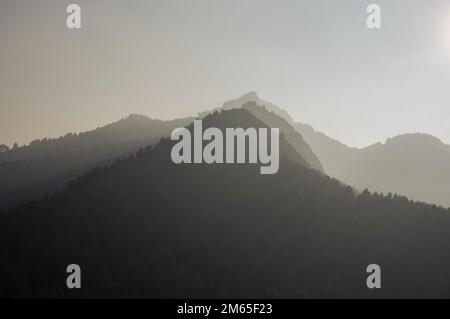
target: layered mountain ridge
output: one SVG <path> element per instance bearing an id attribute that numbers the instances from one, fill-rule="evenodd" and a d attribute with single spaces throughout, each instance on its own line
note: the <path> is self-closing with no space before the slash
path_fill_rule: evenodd
<path id="1" fill-rule="evenodd" d="M 401 194 L 415 200 L 422 201 L 450 208 L 450 146 L 445 144 L 437 138 L 428 134 L 418 133 L 404 134 L 387 139 L 385 143 L 378 143 L 362 148 L 350 147 L 316 130 L 307 124 L 295 123 L 287 113 L 279 107 L 262 99 L 255 92 L 251 92 L 224 104 L 228 108 L 242 106 L 250 102 L 263 106 L 291 123 L 300 134 L 313 153 L 318 158 L 325 173 L 361 191 L 367 188 L 371 191 L 376 192 Z"/>
<path id="2" fill-rule="evenodd" d="M 260 175 L 258 165 L 226 164 L 199 165 L 191 164 L 176 165 L 171 161 L 170 153 L 175 142 L 167 139 L 107 166 L 98 168 L 72 182 L 62 191 L 27 204 L 0 215 L 0 256 L 2 261 L 0 297 L 16 297 L 99 298 L 103 297 L 204 298 L 220 297 L 237 298 L 312 298 L 449 297 L 450 277 L 447 272 L 450 262 L 447 252 L 450 239 L 450 224 L 449 211 L 431 205 L 416 203 L 397 195 L 383 196 L 365 191 L 358 195 L 349 187 L 309 167 L 306 160 L 299 155 L 285 137 L 280 135 L 280 171 L 273 175 Z M 245 108 L 212 113 L 204 118 L 204 127 L 269 127 Z M 83 275 L 83 289 L 67 290 L 65 268 L 73 263 L 80 265 Z M 371 290 L 366 288 L 366 266 L 373 263 L 381 264 L 383 289 Z"/>

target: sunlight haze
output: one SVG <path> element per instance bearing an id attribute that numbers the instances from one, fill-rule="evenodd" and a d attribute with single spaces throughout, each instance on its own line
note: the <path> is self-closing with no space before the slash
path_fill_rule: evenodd
<path id="1" fill-rule="evenodd" d="M 263 98 L 283 108 L 297 121 L 308 124 L 351 146 L 365 146 L 399 134 L 417 132 L 430 133 L 450 145 L 449 107 L 450 95 L 450 3 L 445 0 L 417 1 L 360 1 L 237 0 L 221 1 L 191 0 L 76 1 L 82 9 L 82 29 L 68 30 L 65 23 L 67 1 L 29 1 L 19 0 L 0 3 L 0 143 L 28 143 L 36 138 L 57 137 L 66 133 L 90 130 L 135 113 L 163 119 L 189 116 L 218 106 L 249 91 L 255 91 Z M 366 26 L 366 6 L 377 2 L 382 8 L 382 29 L 370 31 Z"/>

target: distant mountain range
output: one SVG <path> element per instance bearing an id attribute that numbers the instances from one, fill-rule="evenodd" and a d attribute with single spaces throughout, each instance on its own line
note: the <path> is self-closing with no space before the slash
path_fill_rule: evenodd
<path id="1" fill-rule="evenodd" d="M 256 93 L 250 92 L 237 99 L 224 104 L 225 109 L 241 107 L 247 103 L 252 102 L 264 107 L 282 117 L 298 131 L 322 164 L 325 173 L 361 191 L 367 188 L 371 191 L 404 195 L 415 200 L 450 207 L 450 146 L 443 143 L 437 138 L 426 134 L 407 134 L 390 138 L 384 143 L 379 143 L 360 149 L 350 147 L 317 131 L 308 124 L 297 123 L 281 108 L 260 98 Z"/>
<path id="2" fill-rule="evenodd" d="M 279 127 L 287 140 L 298 153 L 302 155 L 312 168 L 323 172 L 361 191 L 367 188 L 371 191 L 404 195 L 415 200 L 450 207 L 450 147 L 434 137 L 424 134 L 406 134 L 389 139 L 384 143 L 379 143 L 360 149 L 350 147 L 317 131 L 309 125 L 295 122 L 286 111 L 272 103 L 263 100 L 254 92 L 250 92 L 237 99 L 225 102 L 223 107 L 204 112 L 198 117 L 204 117 L 215 111 L 236 109 L 244 107 L 270 127 Z M 156 144 L 162 138 L 169 136 L 173 128 L 187 126 L 194 118 L 188 118 L 171 121 L 156 120 L 140 115 L 132 115 L 127 118 L 89 132 L 78 134 L 68 134 L 57 139 L 49 139 L 37 140 L 26 146 L 0 152 L 0 207 L 11 207 L 22 200 L 27 200 L 40 197 L 45 193 L 61 189 L 69 181 L 98 166 L 106 165 L 116 159 L 133 153 L 143 147 Z"/>
<path id="3" fill-rule="evenodd" d="M 261 175 L 257 164 L 175 165 L 169 156 L 175 141 L 166 139 L 106 166 L 99 167 L 69 183 L 64 190 L 0 214 L 0 283 L 0 297 L 14 297 L 99 298 L 103 297 L 206 298 L 218 297 L 239 298 L 312 298 L 450 297 L 450 258 L 447 253 L 450 242 L 450 211 L 430 205 L 413 202 L 402 196 L 383 196 L 365 191 L 357 193 L 351 188 L 313 168 L 307 158 L 313 155 L 303 142 L 293 144 L 289 142 L 297 133 L 285 126 L 287 122 L 251 102 L 240 109 L 231 109 L 206 115 L 203 119 L 204 127 L 268 128 L 266 121 L 279 124 L 284 132 L 280 137 L 280 171 L 273 175 Z M 366 266 L 377 262 L 382 268 L 382 289 L 370 290 L 366 287 Z M 82 270 L 82 289 L 67 290 L 65 268 L 72 263 L 78 263 Z"/>
<path id="4" fill-rule="evenodd" d="M 204 112 L 198 117 L 204 117 L 215 111 L 236 109 L 244 107 L 270 127 L 279 127 L 287 140 L 298 153 L 302 155 L 312 168 L 323 172 L 361 191 L 367 188 L 371 191 L 404 195 L 415 200 L 450 207 L 450 147 L 434 137 L 424 134 L 406 134 L 389 139 L 384 143 L 379 143 L 360 149 L 350 147 L 319 132 L 307 124 L 297 123 L 281 108 L 260 98 L 255 92 L 249 92 L 241 97 L 224 103 L 223 107 Z M 57 139 L 49 139 L 37 140 L 26 146 L 0 152 L 0 207 L 11 207 L 22 200 L 37 198 L 48 192 L 52 192 L 62 188 L 69 181 L 98 166 L 106 165 L 118 158 L 127 156 L 146 146 L 156 144 L 162 138 L 169 136 L 173 128 L 187 126 L 194 118 L 188 118 L 171 121 L 156 120 L 140 115 L 132 115 L 127 118 L 89 132 L 78 134 L 68 134 Z"/>
<path id="5" fill-rule="evenodd" d="M 298 123 L 296 127 L 321 160 L 326 173 L 360 190 L 367 188 L 372 191 L 401 194 L 415 200 L 441 205 L 445 207 L 450 207 L 450 146 L 443 143 L 437 138 L 426 134 L 407 134 L 388 139 L 385 143 L 378 143 L 361 149 L 351 148 L 315 130 L 308 125 Z"/>
<path id="6" fill-rule="evenodd" d="M 163 138 L 168 137 L 175 128 L 186 126 L 192 122 L 194 118 L 187 118 L 170 121 L 155 120 L 141 115 L 132 115 L 119 121 L 86 133 L 76 134 L 68 134 L 58 139 L 49 139 L 37 140 L 26 146 L 0 153 L 0 203 L 5 207 L 12 207 L 21 201 L 38 198 L 47 192 L 50 193 L 61 189 L 71 180 L 78 177 L 96 167 L 106 165 L 119 158 L 127 156 L 136 152 L 140 149 L 157 143 Z M 248 102 L 245 107 L 270 127 L 278 127 L 296 152 L 302 156 L 309 167 L 322 171 L 322 166 L 319 160 L 297 131 L 284 119 L 271 112 L 266 111 L 254 102 Z M 214 111 L 208 111 L 199 117 L 203 117 Z"/>

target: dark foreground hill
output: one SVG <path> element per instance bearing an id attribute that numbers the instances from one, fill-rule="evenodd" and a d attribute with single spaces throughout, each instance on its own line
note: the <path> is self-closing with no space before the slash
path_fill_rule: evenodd
<path id="1" fill-rule="evenodd" d="M 173 141 L 163 140 L 159 145 L 117 162 L 107 168 L 99 168 L 72 183 L 63 191 L 0 216 L 0 283 L 0 297 L 176 297 L 181 298 L 214 297 L 450 297 L 450 258 L 447 252 L 450 244 L 450 220 L 449 211 L 425 204 L 409 202 L 405 197 L 385 197 L 364 192 L 357 196 L 350 188 L 308 167 L 302 159 L 283 138 L 280 145 L 280 171 L 274 175 L 260 175 L 259 165 L 174 165 L 169 157 Z M 242 109 L 212 114 L 205 119 L 204 126 L 233 127 L 266 127 L 247 111 Z M 73 292 L 66 288 L 66 266 L 74 262 L 82 267 L 82 288 Z M 373 263 L 380 264 L 382 271 L 382 288 L 375 291 L 366 288 L 366 266 Z"/>

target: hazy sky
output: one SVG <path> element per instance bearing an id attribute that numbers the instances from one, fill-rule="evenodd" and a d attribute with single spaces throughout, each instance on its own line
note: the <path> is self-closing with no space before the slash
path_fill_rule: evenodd
<path id="1" fill-rule="evenodd" d="M 27 143 L 36 138 L 49 137 L 92 129 L 135 112 L 164 119 L 189 115 L 217 106 L 250 90 L 256 91 L 261 97 L 286 109 L 295 120 L 306 123 L 350 145 L 363 146 L 401 133 L 424 132 L 432 134 L 450 144 L 450 1 L 446 0 L 325 0 L 112 0 L 34 1 L 24 0 L 0 0 L 0 143 Z M 74 31 L 66 28 L 66 6 L 74 1 L 82 7 L 82 29 Z M 369 30 L 366 26 L 366 8 L 371 2 L 382 6 L 382 30 Z"/>

